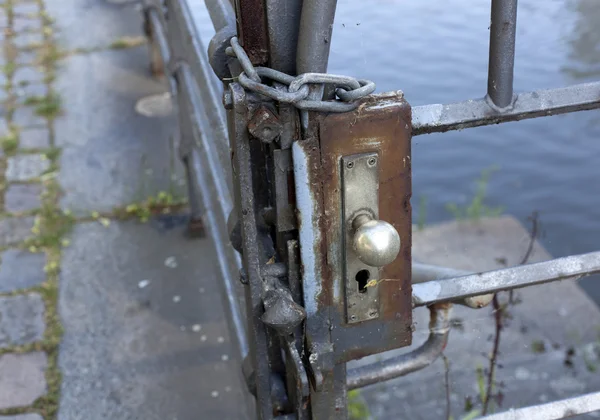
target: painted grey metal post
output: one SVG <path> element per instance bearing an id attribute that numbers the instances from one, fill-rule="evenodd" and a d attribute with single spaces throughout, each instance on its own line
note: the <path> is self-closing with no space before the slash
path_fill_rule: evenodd
<path id="1" fill-rule="evenodd" d="M 515 51 L 516 20 L 517 16 L 517 0 L 492 0 L 491 13 L 489 59 L 487 95 L 498 109 L 507 107 L 512 103 L 513 95 L 513 75 Z"/>
<path id="2" fill-rule="evenodd" d="M 228 0 L 205 0 L 205 4 L 216 32 L 227 26 L 231 26 L 235 27 L 236 23 L 235 12 L 231 2 Z"/>
<path id="3" fill-rule="evenodd" d="M 326 72 L 328 63 L 332 32 L 337 0 L 304 0 L 302 6 L 302 10 L 300 22 L 300 33 L 298 41 L 297 56 L 297 69 L 299 74 L 310 72 Z"/>
<path id="4" fill-rule="evenodd" d="M 296 59 L 300 22 L 300 18 L 302 11 L 302 0 L 265 0 L 266 8 L 269 38 L 270 56 L 270 67 L 288 74 L 296 75 Z"/>
<path id="5" fill-rule="evenodd" d="M 337 0 L 303 0 L 297 51 L 296 60 L 297 72 L 300 74 L 305 73 L 316 72 L 323 73 L 327 71 L 335 13 L 337 4 Z M 320 99 L 323 95 L 324 90 L 323 86 L 312 86 L 309 99 L 315 100 Z M 304 131 L 308 130 L 308 111 L 301 111 L 301 123 Z"/>

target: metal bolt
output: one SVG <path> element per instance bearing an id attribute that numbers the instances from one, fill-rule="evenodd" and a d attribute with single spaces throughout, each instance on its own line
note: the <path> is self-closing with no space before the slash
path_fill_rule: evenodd
<path id="1" fill-rule="evenodd" d="M 347 166 L 348 169 L 352 169 L 354 167 L 354 163 L 355 162 L 351 161 L 349 162 L 348 162 L 346 166 Z"/>
<path id="2" fill-rule="evenodd" d="M 281 133 L 283 128 L 276 115 L 265 106 L 260 106 L 254 113 L 248 124 L 248 130 L 252 136 L 266 143 L 272 143 Z"/>
<path id="3" fill-rule="evenodd" d="M 377 311 L 375 310 L 370 310 L 368 314 L 368 316 L 372 318 L 377 316 Z"/>
<path id="4" fill-rule="evenodd" d="M 248 283 L 248 279 L 246 274 L 244 270 L 245 269 L 240 269 L 239 273 L 240 275 L 240 281 L 243 285 L 247 285 Z"/>
<path id="5" fill-rule="evenodd" d="M 373 157 L 369 159 L 367 163 L 369 164 L 367 165 L 371 167 L 374 166 L 377 162 L 377 158 L 375 157 Z"/>
<path id="6" fill-rule="evenodd" d="M 232 93 L 229 89 L 225 89 L 223 93 L 222 100 L 225 109 L 230 111 L 233 107 L 233 97 Z"/>

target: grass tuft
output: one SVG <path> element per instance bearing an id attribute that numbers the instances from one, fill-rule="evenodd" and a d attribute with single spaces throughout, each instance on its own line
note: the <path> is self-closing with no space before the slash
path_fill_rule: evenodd
<path id="1" fill-rule="evenodd" d="M 546 351 L 546 347 L 544 341 L 538 340 L 534 340 L 531 345 L 531 349 L 533 353 L 539 354 L 547 352 Z"/>
<path id="2" fill-rule="evenodd" d="M 349 420 L 365 420 L 370 417 L 370 413 L 368 407 L 364 401 L 361 395 L 359 390 L 350 390 L 347 395 L 348 401 L 348 416 Z"/>
<path id="3" fill-rule="evenodd" d="M 472 200 L 467 206 L 461 207 L 454 203 L 450 203 L 446 205 L 446 209 L 459 221 L 465 220 L 478 221 L 483 217 L 492 217 L 499 216 L 504 211 L 503 207 L 490 207 L 485 204 L 485 200 L 487 193 L 487 189 L 491 175 L 499 169 L 495 166 L 483 170 L 480 177 L 476 182 L 477 185 L 475 194 Z"/>
<path id="4" fill-rule="evenodd" d="M 163 214 L 168 214 L 172 213 L 186 205 L 186 200 L 175 198 L 172 194 L 165 191 L 161 191 L 155 196 L 150 196 L 144 202 L 130 204 L 122 208 L 118 208 L 113 211 L 113 216 L 122 219 L 127 219 L 134 218 L 143 223 L 147 222 L 152 215 Z"/>
<path id="5" fill-rule="evenodd" d="M 0 354 L 11 352 L 21 353 L 35 351 L 44 351 L 48 358 L 48 365 L 45 372 L 48 393 L 38 399 L 30 406 L 0 410 L 0 415 L 12 415 L 35 412 L 43 416 L 45 420 L 56 419 L 59 405 L 61 382 L 62 378 L 58 363 L 59 346 L 63 332 L 57 308 L 58 300 L 58 282 L 62 248 L 68 245 L 68 236 L 76 221 L 70 212 L 61 210 L 58 205 L 61 190 L 56 178 L 60 148 L 50 148 L 43 153 L 51 164 L 51 169 L 38 180 L 45 186 L 41 199 L 41 208 L 36 213 L 34 225 L 32 229 L 33 237 L 21 243 L 20 247 L 35 252 L 45 252 L 47 262 L 45 267 L 46 281 L 40 285 L 27 289 L 19 290 L 12 294 L 40 293 L 45 305 L 45 319 L 46 327 L 42 341 L 22 346 L 16 346 L 0 349 Z M 25 105 L 34 107 L 35 114 L 47 118 L 52 133 L 52 120 L 61 114 L 61 101 L 58 95 L 52 91 L 50 85 L 54 79 L 57 61 L 64 57 L 64 53 L 57 47 L 53 39 L 54 31 L 52 27 L 53 20 L 44 9 L 43 11 L 30 18 L 37 18 L 42 21 L 44 42 L 29 45 L 23 49 L 36 50 L 36 64 L 41 65 L 44 72 L 44 81 L 50 89 L 51 94 L 41 97 L 30 97 L 25 100 Z M 14 153 L 18 147 L 19 133 L 17 128 L 11 127 L 10 132 L 0 139 L 0 143 L 6 154 Z M 6 57 L 7 63 L 0 68 L 9 82 L 5 88 L 10 92 L 12 79 L 16 68 L 16 55 L 13 50 L 10 57 Z M 14 1 L 3 1 L 1 6 L 6 10 L 8 25 L 12 25 L 14 18 Z M 6 102 L 7 121 L 11 121 L 15 104 Z M 14 31 L 10 28 L 5 34 L 14 35 Z"/>
<path id="6" fill-rule="evenodd" d="M 12 79 L 16 70 L 16 66 L 15 62 L 11 61 L 10 61 L 6 63 L 1 67 L 3 73 L 8 80 Z"/>
<path id="7" fill-rule="evenodd" d="M 24 102 L 25 106 L 33 106 L 36 115 L 50 119 L 53 119 L 60 115 L 62 111 L 61 106 L 61 99 L 59 95 L 53 92 L 52 92 L 45 96 L 31 96 L 26 98 Z"/>
<path id="8" fill-rule="evenodd" d="M 15 153 L 18 148 L 19 142 L 19 137 L 17 129 L 11 129 L 7 134 L 0 139 L 0 143 L 3 150 L 7 155 L 11 155 Z"/>
<path id="9" fill-rule="evenodd" d="M 109 49 L 124 49 L 136 47 L 142 45 L 146 43 L 145 37 L 140 36 L 136 37 L 123 37 L 115 40 L 109 44 Z"/>

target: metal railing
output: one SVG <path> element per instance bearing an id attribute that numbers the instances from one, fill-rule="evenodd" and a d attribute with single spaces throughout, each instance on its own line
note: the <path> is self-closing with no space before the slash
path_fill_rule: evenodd
<path id="1" fill-rule="evenodd" d="M 173 82 L 172 92 L 178 103 L 181 129 L 187 128 L 193 144 L 183 145 L 183 156 L 194 185 L 202 200 L 201 211 L 216 246 L 228 324 L 237 345 L 239 360 L 244 359 L 254 351 L 248 341 L 248 328 L 245 324 L 243 307 L 237 297 L 239 271 L 242 266 L 239 255 L 228 244 L 232 234 L 228 221 L 236 202 L 230 170 L 230 143 L 227 130 L 235 121 L 225 115 L 218 86 L 209 81 L 214 70 L 238 65 L 228 60 L 226 50 L 242 19 L 247 19 L 253 4 L 259 4 L 266 14 L 268 39 L 273 69 L 258 70 L 258 82 L 265 77 L 284 84 L 270 88 L 288 94 L 291 80 L 285 79 L 285 74 L 325 73 L 331 44 L 321 39 L 330 39 L 336 2 L 331 0 L 297 0 L 286 2 L 286 13 L 282 13 L 281 2 L 270 0 L 236 1 L 238 21 L 235 8 L 229 0 L 206 0 L 206 5 L 216 32 L 207 55 L 198 34 L 188 2 L 184 0 L 144 0 L 148 31 Z M 401 376 L 425 367 L 437 358 L 445 346 L 449 332 L 448 303 L 459 303 L 473 308 L 485 306 L 496 292 L 556 281 L 579 278 L 600 272 L 600 251 L 538 263 L 475 274 L 413 262 L 413 307 L 428 306 L 431 312 L 430 337 L 423 345 L 409 354 L 349 370 L 344 384 L 351 389 Z M 569 87 L 514 94 L 513 89 L 517 0 L 492 0 L 487 95 L 482 98 L 444 105 L 436 104 L 412 107 L 412 136 L 600 108 L 600 82 L 582 84 Z M 600 410 L 600 392 L 551 403 L 509 411 L 485 417 L 492 420 L 525 419 L 555 419 Z M 324 88 L 319 79 L 312 79 L 307 99 L 315 101 L 323 98 Z M 308 128 L 308 113 L 302 110 L 302 129 Z M 225 88 L 224 104 L 226 109 L 231 109 L 229 93 Z M 248 83 L 246 87 L 260 93 L 260 88 Z M 272 22 L 279 18 L 284 19 L 277 26 Z M 284 418 L 301 418 L 299 413 Z M 280 73 L 276 78 L 273 71 Z"/>

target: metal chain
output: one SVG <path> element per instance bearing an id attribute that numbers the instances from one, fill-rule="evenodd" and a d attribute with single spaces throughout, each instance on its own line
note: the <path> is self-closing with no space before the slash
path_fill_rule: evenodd
<path id="1" fill-rule="evenodd" d="M 238 41 L 237 37 L 231 37 L 231 47 L 226 48 L 226 54 L 237 59 L 243 70 L 238 79 L 239 84 L 246 89 L 260 94 L 279 102 L 291 104 L 299 109 L 304 110 L 327 112 L 347 112 L 358 108 L 358 100 L 372 93 L 376 87 L 374 82 L 367 80 L 344 76 L 322 73 L 305 73 L 295 77 L 267 67 L 254 67 L 245 51 Z M 310 91 L 309 85 L 326 85 L 333 85 L 337 99 L 325 101 L 308 99 Z M 262 78 L 281 83 L 287 87 L 287 91 L 275 88 L 262 82 Z"/>

